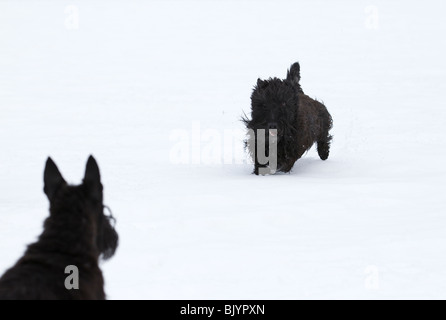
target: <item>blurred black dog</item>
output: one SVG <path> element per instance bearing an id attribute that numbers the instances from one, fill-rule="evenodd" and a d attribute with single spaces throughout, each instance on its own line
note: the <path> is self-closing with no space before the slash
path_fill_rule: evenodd
<path id="1" fill-rule="evenodd" d="M 317 150 L 321 160 L 327 160 L 332 138 L 328 131 L 332 128 L 332 120 L 331 116 L 323 104 L 305 95 L 300 86 L 300 63 L 295 63 L 291 67 L 285 80 L 274 78 L 264 81 L 259 78 L 251 97 L 252 103 L 250 121 L 246 116 L 242 119 L 248 129 L 248 138 L 245 144 L 255 164 L 254 174 L 273 174 L 278 171 L 289 172 L 297 160 L 317 141 Z"/>
<path id="2" fill-rule="evenodd" d="M 76 300 L 105 299 L 103 275 L 99 267 L 99 258 L 107 259 L 113 256 L 118 246 L 118 235 L 114 228 L 114 218 L 104 215 L 103 192 L 98 165 L 92 156 L 87 163 L 85 175 L 82 185 L 76 186 L 71 186 L 66 183 L 54 162 L 48 158 L 44 174 L 44 191 L 50 202 L 50 215 L 44 223 L 44 230 L 36 243 L 29 245 L 23 257 L 0 278 L 0 299 L 13 300 L 50 300 L 57 299 Z M 70 279 L 67 287 L 67 279 L 73 270 L 66 274 L 68 266 L 77 268 L 78 279 Z"/>

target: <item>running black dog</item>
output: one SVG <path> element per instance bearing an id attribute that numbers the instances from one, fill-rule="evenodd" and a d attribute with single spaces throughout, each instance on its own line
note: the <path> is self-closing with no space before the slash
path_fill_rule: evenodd
<path id="1" fill-rule="evenodd" d="M 259 79 L 252 94 L 251 120 L 245 116 L 243 120 L 248 130 L 248 138 L 245 144 L 255 164 L 254 174 L 273 174 L 279 171 L 289 173 L 297 160 L 316 143 L 319 156 L 323 160 L 328 159 L 332 137 L 329 133 L 333 123 L 332 118 L 327 109 L 323 104 L 305 95 L 300 85 L 300 66 L 298 62 L 291 66 L 286 79 L 271 78 L 266 81 Z M 276 159 L 272 166 L 270 150 L 276 150 Z M 269 163 L 264 160 L 269 156 Z"/>

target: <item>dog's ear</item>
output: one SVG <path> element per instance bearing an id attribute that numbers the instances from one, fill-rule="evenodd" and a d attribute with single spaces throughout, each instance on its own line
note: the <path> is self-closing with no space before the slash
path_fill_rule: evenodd
<path id="1" fill-rule="evenodd" d="M 298 83 L 300 82 L 300 66 L 298 62 L 295 62 L 291 67 L 289 71 L 288 69 L 287 76 L 287 80 L 290 81 Z"/>
<path id="2" fill-rule="evenodd" d="M 44 191 L 50 201 L 52 200 L 56 192 L 61 185 L 66 184 L 66 183 L 59 170 L 56 165 L 51 158 L 48 158 L 46 164 L 44 172 Z"/>
<path id="3" fill-rule="evenodd" d="M 257 88 L 259 89 L 263 89 L 267 87 L 268 85 L 268 81 L 260 80 L 262 79 L 258 78 L 257 83 Z"/>
<path id="4" fill-rule="evenodd" d="M 102 201 L 102 187 L 99 168 L 96 161 L 93 156 L 90 156 L 87 163 L 86 168 L 85 174 L 84 178 L 83 183 L 88 186 L 91 195 L 95 200 Z"/>

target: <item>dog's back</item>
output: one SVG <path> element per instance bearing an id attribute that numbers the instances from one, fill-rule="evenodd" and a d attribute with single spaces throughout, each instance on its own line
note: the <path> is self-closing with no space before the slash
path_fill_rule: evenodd
<path id="1" fill-rule="evenodd" d="M 42 244 L 44 243 L 51 244 L 51 238 L 42 238 L 34 244 L 30 245 L 22 258 L 0 278 L 0 300 L 84 300 L 88 299 L 99 300 L 105 299 L 105 294 L 103 288 L 103 277 L 96 260 L 93 256 L 78 256 L 69 250 L 65 253 L 61 252 L 61 248 L 57 244 L 57 238 L 53 239 L 55 244 L 53 248 Z M 79 283 L 82 283 L 77 290 L 70 290 L 64 285 L 68 274 L 65 273 L 66 266 L 75 265 L 79 268 Z M 74 236 L 74 232 L 68 230 L 67 235 Z"/>
<path id="2" fill-rule="evenodd" d="M 309 131 L 313 136 L 311 138 L 313 139 L 312 143 L 318 141 L 320 137 L 316 134 L 323 132 L 328 129 L 329 131 L 332 126 L 332 118 L 324 104 L 316 100 L 311 98 L 303 93 L 299 93 L 299 118 L 303 120 L 305 119 L 308 121 L 304 121 L 300 125 L 304 127 L 308 127 Z"/>

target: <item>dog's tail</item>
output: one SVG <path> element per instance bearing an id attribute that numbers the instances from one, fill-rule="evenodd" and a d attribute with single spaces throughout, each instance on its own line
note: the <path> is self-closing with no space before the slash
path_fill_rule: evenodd
<path id="1" fill-rule="evenodd" d="M 288 69 L 287 76 L 287 80 L 291 82 L 297 86 L 300 93 L 304 93 L 303 92 L 300 85 L 300 78 L 301 80 L 300 73 L 300 66 L 298 62 L 295 62 L 291 67 L 289 71 Z"/>
<path id="2" fill-rule="evenodd" d="M 287 80 L 296 82 L 297 83 L 301 82 L 300 81 L 300 66 L 298 62 L 297 62 L 293 64 L 287 74 Z"/>

